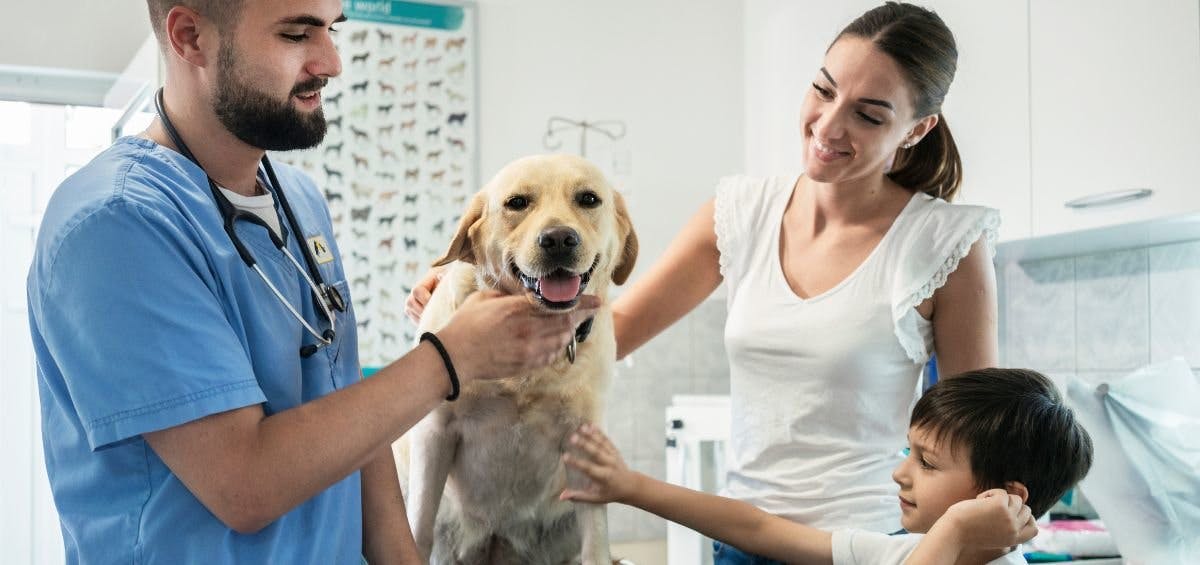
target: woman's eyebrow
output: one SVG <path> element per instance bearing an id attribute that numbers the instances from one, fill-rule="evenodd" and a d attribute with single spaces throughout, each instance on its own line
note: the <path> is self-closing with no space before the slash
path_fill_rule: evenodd
<path id="1" fill-rule="evenodd" d="M 894 111 L 894 107 L 890 102 L 883 100 L 868 98 L 860 98 L 859 102 L 872 105 L 880 106 L 888 109 Z"/>
<path id="2" fill-rule="evenodd" d="M 857 100 L 862 103 L 883 107 L 894 112 L 895 110 L 893 104 L 885 100 L 869 98 L 861 98 Z M 835 89 L 838 86 L 836 82 L 829 73 L 826 68 L 822 67 L 821 66 L 820 71 Z"/>
<path id="3" fill-rule="evenodd" d="M 832 86 L 836 88 L 837 84 L 836 82 L 829 73 L 826 68 L 822 67 L 820 69 L 821 72 L 831 84 Z"/>

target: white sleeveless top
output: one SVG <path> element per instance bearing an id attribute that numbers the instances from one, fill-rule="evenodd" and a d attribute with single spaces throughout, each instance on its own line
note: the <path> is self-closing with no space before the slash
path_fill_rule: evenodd
<path id="1" fill-rule="evenodd" d="M 728 177 L 717 186 L 714 217 L 721 272 L 728 289 L 725 341 L 730 363 L 732 423 L 726 494 L 792 520 L 827 530 L 851 528 L 890 532 L 900 529 L 897 488 L 890 476 L 905 445 L 910 412 L 919 394 L 919 376 L 933 349 L 932 324 L 914 309 L 941 287 L 976 241 L 983 237 L 991 250 L 999 223 L 998 212 L 989 208 L 950 204 L 922 193 L 915 194 L 865 261 L 843 281 L 822 294 L 803 300 L 791 290 L 782 272 L 779 243 L 782 217 L 797 178 Z"/>

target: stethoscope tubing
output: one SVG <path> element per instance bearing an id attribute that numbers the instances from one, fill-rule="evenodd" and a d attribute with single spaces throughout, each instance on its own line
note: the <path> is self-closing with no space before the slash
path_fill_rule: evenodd
<path id="1" fill-rule="evenodd" d="M 313 257 L 304 243 L 300 243 L 306 265 L 302 266 L 287 247 L 288 229 L 297 234 L 303 233 L 281 189 L 281 185 L 265 153 L 261 161 L 266 172 L 270 186 L 263 187 L 278 200 L 287 224 L 278 235 L 259 218 L 247 213 L 242 213 L 221 193 L 214 180 L 205 173 L 213 198 L 222 217 L 223 227 L 243 262 L 258 274 L 272 293 L 303 326 L 308 333 L 318 340 L 319 345 L 309 345 L 301 347 L 301 356 L 309 357 L 321 346 L 330 345 L 336 336 L 336 320 L 333 310 L 344 311 L 345 306 L 337 290 L 326 285 Z M 275 246 L 287 257 L 300 273 L 312 291 L 316 304 L 330 322 L 330 329 L 320 333 L 313 328 L 270 280 L 259 266 L 253 255 L 236 234 L 234 225 L 239 217 L 265 228 Z M 168 135 L 181 154 L 203 169 L 199 162 L 184 142 L 165 111 L 162 87 L 155 94 L 156 110 Z"/>

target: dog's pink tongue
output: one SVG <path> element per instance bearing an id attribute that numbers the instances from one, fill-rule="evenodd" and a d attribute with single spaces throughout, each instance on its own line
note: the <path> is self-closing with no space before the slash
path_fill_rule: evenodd
<path id="1" fill-rule="evenodd" d="M 542 297 L 551 302 L 566 302 L 574 299 L 578 293 L 581 281 L 581 277 L 578 275 L 568 277 L 541 277 L 539 280 L 539 286 Z"/>

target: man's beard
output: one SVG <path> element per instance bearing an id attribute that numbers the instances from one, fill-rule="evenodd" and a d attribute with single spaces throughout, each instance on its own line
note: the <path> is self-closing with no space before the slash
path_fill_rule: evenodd
<path id="1" fill-rule="evenodd" d="M 249 77 L 240 77 L 236 71 L 237 59 L 232 44 L 222 43 L 218 56 L 219 76 L 214 105 L 214 112 L 224 127 L 245 143 L 264 150 L 281 151 L 312 148 L 321 143 L 327 131 L 327 124 L 321 108 L 306 114 L 290 106 L 291 97 L 298 93 L 315 91 L 327 84 L 327 79 L 315 78 L 295 86 L 286 100 L 281 102 L 251 86 Z"/>

